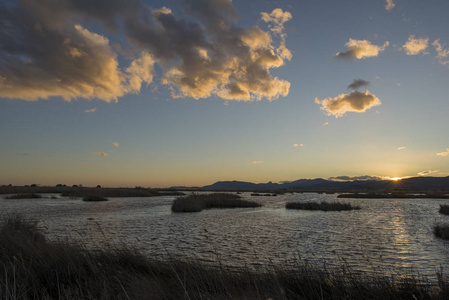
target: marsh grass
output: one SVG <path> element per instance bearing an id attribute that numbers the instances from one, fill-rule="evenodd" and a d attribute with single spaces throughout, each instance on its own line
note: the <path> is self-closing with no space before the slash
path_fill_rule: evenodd
<path id="1" fill-rule="evenodd" d="M 95 202 L 108 201 L 108 199 L 103 197 L 95 196 L 87 196 L 89 197 L 85 197 L 84 196 L 83 201 L 90 202 Z"/>
<path id="2" fill-rule="evenodd" d="M 434 226 L 434 228 L 433 232 L 435 236 L 445 240 L 449 240 L 449 225 L 447 224 L 438 224 Z"/>
<path id="3" fill-rule="evenodd" d="M 326 202 L 324 201 L 320 203 L 316 202 L 290 202 L 286 204 L 286 208 L 288 209 L 309 210 L 332 211 L 340 211 L 349 210 L 360 209 L 360 207 L 358 206 L 353 206 L 349 203 L 333 202 Z"/>
<path id="4" fill-rule="evenodd" d="M 449 205 L 440 205 L 440 210 L 438 211 L 442 214 L 449 215 Z"/>
<path id="5" fill-rule="evenodd" d="M 317 268 L 301 261 L 284 266 L 267 266 L 256 271 L 241 266 L 231 269 L 226 269 L 219 263 L 213 266 L 205 265 L 193 260 L 168 259 L 164 261 L 158 261 L 144 255 L 134 248 L 123 246 L 119 248 L 111 246 L 100 251 L 89 250 L 81 245 L 68 242 L 49 242 L 39 230 L 36 222 L 15 216 L 0 224 L 0 299 L 270 299 L 442 299 L 449 299 L 448 281 L 439 273 L 437 282 L 432 283 L 414 276 L 378 277 L 369 277 L 352 271 L 348 266 L 344 265 L 336 269 Z"/>
<path id="6" fill-rule="evenodd" d="M 32 193 L 28 193 L 26 194 L 17 194 L 9 196 L 6 196 L 3 198 L 8 199 L 38 199 L 42 198 L 42 196 L 38 194 Z"/>
<path id="7" fill-rule="evenodd" d="M 201 194 L 203 195 L 193 194 L 183 197 L 179 197 L 175 199 L 172 205 L 172 212 L 197 212 L 201 211 L 205 209 L 218 208 L 249 208 L 260 207 L 261 205 L 257 203 L 252 201 L 242 200 L 240 196 L 235 194 L 225 193 L 214 193 L 210 194 Z"/>

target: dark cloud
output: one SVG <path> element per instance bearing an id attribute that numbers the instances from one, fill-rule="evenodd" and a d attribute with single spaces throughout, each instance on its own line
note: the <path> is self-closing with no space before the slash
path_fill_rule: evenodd
<path id="1" fill-rule="evenodd" d="M 286 47 L 283 25 L 292 15 L 279 9 L 261 15 L 271 30 L 265 31 L 258 27 L 240 28 L 233 25 L 237 15 L 230 0 L 190 0 L 181 2 L 186 16 L 177 17 L 168 7 L 152 8 L 137 0 L 100 0 L 96 1 L 80 0 L 43 1 L 24 0 L 17 3 L 0 4 L 0 97 L 30 100 L 59 96 L 67 100 L 75 98 L 97 98 L 107 101 L 112 101 L 128 93 L 138 93 L 143 83 L 152 83 L 154 74 L 154 64 L 159 64 L 163 71 L 161 82 L 170 88 L 174 97 L 188 96 L 197 99 L 215 95 L 225 99 L 246 100 L 257 100 L 265 97 L 271 100 L 288 94 L 290 83 L 272 76 L 269 70 L 284 65 L 284 60 L 290 60 L 291 54 Z M 277 46 L 273 41 L 274 34 L 281 37 Z M 101 35 L 92 29 L 102 27 Z M 114 41 L 114 48 L 110 44 L 110 39 Z M 120 57 L 121 53 L 126 53 L 126 57 Z"/>
<path id="2" fill-rule="evenodd" d="M 378 176 L 373 176 L 366 175 L 362 176 L 337 176 L 328 178 L 328 180 L 337 181 L 357 181 L 355 180 L 362 181 L 373 180 L 378 181 L 382 180 L 382 177 Z"/>
<path id="3" fill-rule="evenodd" d="M 369 86 L 370 82 L 360 79 L 356 79 L 349 85 L 348 85 L 347 89 L 356 90 L 362 87 L 364 87 Z"/>
<path id="4" fill-rule="evenodd" d="M 183 0 L 185 1 L 180 1 L 181 3 L 189 14 L 200 20 L 206 30 L 212 32 L 219 32 L 228 29 L 237 18 L 239 16 L 232 5 L 232 1 L 228 0 Z"/>

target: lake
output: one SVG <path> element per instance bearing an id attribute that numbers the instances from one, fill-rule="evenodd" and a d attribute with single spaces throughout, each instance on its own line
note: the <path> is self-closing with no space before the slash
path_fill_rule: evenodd
<path id="1" fill-rule="evenodd" d="M 435 223 L 449 223 L 449 216 L 438 214 L 439 206 L 449 201 L 438 199 L 337 199 L 337 194 L 291 193 L 274 197 L 252 196 L 248 193 L 242 193 L 243 198 L 261 203 L 264 207 L 258 208 L 206 210 L 198 213 L 171 213 L 171 204 L 175 197 L 167 196 L 144 198 L 111 198 L 106 202 L 90 202 L 62 197 L 37 199 L 9 200 L 0 197 L 1 217 L 5 218 L 13 213 L 37 220 L 49 239 L 56 240 L 73 240 L 94 249 L 108 245 L 126 245 L 135 247 L 153 257 L 162 259 L 170 256 L 196 259 L 207 263 L 220 261 L 223 265 L 257 267 L 271 264 L 282 265 L 300 260 L 337 267 L 347 263 L 355 271 L 405 274 L 406 272 L 434 277 L 441 267 L 446 275 L 449 269 L 449 242 L 434 237 L 432 230 Z M 360 210 L 332 212 L 285 210 L 285 203 L 292 201 L 325 201 L 339 200 L 360 206 Z"/>

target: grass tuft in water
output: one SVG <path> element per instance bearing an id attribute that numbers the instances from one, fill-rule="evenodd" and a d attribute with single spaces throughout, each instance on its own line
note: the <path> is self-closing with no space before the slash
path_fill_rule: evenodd
<path id="1" fill-rule="evenodd" d="M 440 210 L 438 211 L 442 214 L 449 215 L 449 205 L 440 205 Z"/>
<path id="2" fill-rule="evenodd" d="M 438 224 L 434 226 L 434 230 L 433 231 L 435 236 L 445 240 L 449 240 L 449 225 L 447 224 Z"/>
<path id="3" fill-rule="evenodd" d="M 175 199 L 172 205 L 172 212 L 197 212 L 201 211 L 205 209 L 218 208 L 247 208 L 260 207 L 261 205 L 257 203 L 252 201 L 242 200 L 240 196 L 235 194 L 225 193 L 215 193 L 211 194 L 206 194 L 200 195 L 194 194 L 188 195 L 190 196 L 179 197 Z"/>
<path id="4" fill-rule="evenodd" d="M 332 211 L 340 211 L 349 210 L 360 209 L 360 207 L 358 206 L 353 206 L 349 203 L 333 202 L 326 202 L 324 201 L 320 203 L 316 202 L 290 202 L 286 204 L 286 208 L 288 209 L 309 210 Z"/>

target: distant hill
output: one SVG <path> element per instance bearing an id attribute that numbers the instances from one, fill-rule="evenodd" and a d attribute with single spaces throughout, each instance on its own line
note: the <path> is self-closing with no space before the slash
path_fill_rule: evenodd
<path id="1" fill-rule="evenodd" d="M 267 183 L 256 183 L 240 181 L 219 181 L 213 184 L 201 187 L 198 189 L 211 190 L 306 190 L 341 191 L 345 190 L 360 191 L 373 191 L 392 190 L 415 191 L 449 191 L 449 176 L 447 177 L 416 177 L 404 179 L 396 181 L 388 180 L 374 180 L 336 181 L 326 180 L 321 178 L 315 179 L 302 179 L 290 182 L 276 183 L 269 182 Z M 180 187 L 173 187 L 179 189 Z"/>

